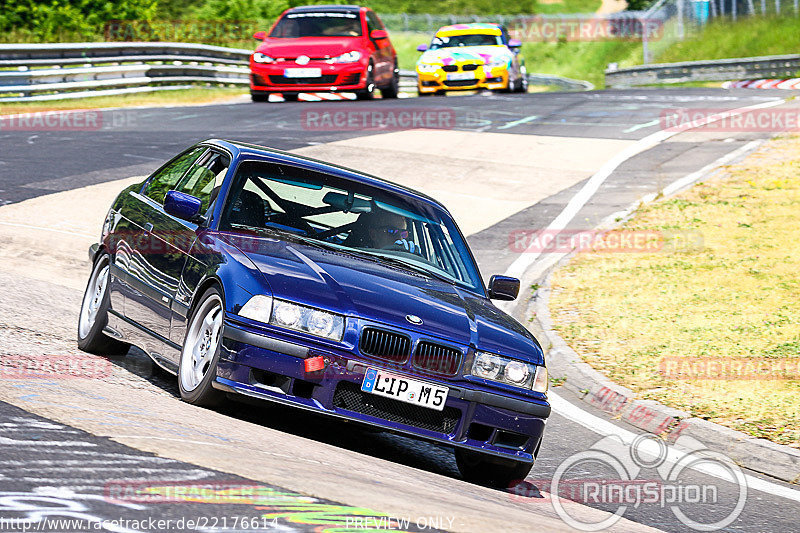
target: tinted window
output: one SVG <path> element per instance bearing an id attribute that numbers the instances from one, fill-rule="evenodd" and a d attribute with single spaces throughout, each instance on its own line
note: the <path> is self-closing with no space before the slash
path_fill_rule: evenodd
<path id="1" fill-rule="evenodd" d="M 499 45 L 503 44 L 501 37 L 497 35 L 481 34 L 470 34 L 466 35 L 446 36 L 434 36 L 430 49 L 435 49 L 453 47 L 476 46 Z"/>
<path id="2" fill-rule="evenodd" d="M 199 198 L 202 202 L 201 213 L 206 211 L 216 197 L 221 186 L 230 164 L 229 156 L 211 151 L 202 158 L 194 166 L 174 189 Z"/>
<path id="3" fill-rule="evenodd" d="M 179 180 L 191 166 L 194 162 L 207 148 L 202 147 L 192 149 L 179 156 L 152 176 L 143 194 L 152 199 L 158 203 L 163 204 L 166 193 L 170 190 L 174 189 Z"/>
<path id="4" fill-rule="evenodd" d="M 368 28 L 369 31 L 384 29 L 383 25 L 377 16 L 374 12 L 368 11 L 366 14 L 367 18 Z"/>
<path id="5" fill-rule="evenodd" d="M 361 21 L 358 13 L 346 12 L 303 12 L 301 13 L 290 13 L 281 18 L 268 37 L 275 38 L 295 38 L 317 36 L 362 36 Z"/>

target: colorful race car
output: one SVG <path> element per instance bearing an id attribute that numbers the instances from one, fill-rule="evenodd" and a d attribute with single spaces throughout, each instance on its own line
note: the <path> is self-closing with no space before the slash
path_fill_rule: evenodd
<path id="1" fill-rule="evenodd" d="M 416 49 L 423 52 L 416 66 L 419 96 L 435 94 L 441 95 L 450 90 L 468 90 L 485 89 L 502 91 L 527 92 L 528 81 L 524 60 L 520 54 L 521 42 L 509 38 L 507 31 L 502 25 L 490 23 L 472 23 L 446 26 L 439 29 L 434 36 L 430 46 L 422 44 Z"/>

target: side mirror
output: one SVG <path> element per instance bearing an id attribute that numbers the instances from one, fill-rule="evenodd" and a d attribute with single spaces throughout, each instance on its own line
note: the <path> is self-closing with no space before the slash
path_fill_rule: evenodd
<path id="1" fill-rule="evenodd" d="M 377 30 L 372 30 L 370 34 L 370 38 L 376 40 L 384 39 L 388 38 L 388 33 L 386 30 L 376 29 Z"/>
<path id="2" fill-rule="evenodd" d="M 519 40 L 515 39 L 510 39 L 508 43 L 509 48 L 521 48 L 522 44 L 523 43 Z"/>
<path id="3" fill-rule="evenodd" d="M 520 280 L 515 278 L 499 275 L 494 275 L 490 278 L 489 287 L 489 299 L 510 301 L 515 300 L 519 294 L 520 284 Z"/>
<path id="4" fill-rule="evenodd" d="M 263 41 L 266 37 L 266 32 L 264 31 L 258 31 L 254 33 L 253 38 L 257 40 Z"/>
<path id="5" fill-rule="evenodd" d="M 169 214 L 183 220 L 192 221 L 199 215 L 201 209 L 202 203 L 200 199 L 182 192 L 171 190 L 166 193 L 164 204 L 164 210 Z"/>
<path id="6" fill-rule="evenodd" d="M 428 45 L 426 44 L 421 44 L 415 49 L 420 52 L 424 52 L 428 50 Z"/>

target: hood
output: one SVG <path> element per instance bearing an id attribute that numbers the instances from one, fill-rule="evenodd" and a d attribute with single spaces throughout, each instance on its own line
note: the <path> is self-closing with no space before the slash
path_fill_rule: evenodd
<path id="1" fill-rule="evenodd" d="M 302 244 L 264 238 L 252 238 L 245 247 L 245 253 L 266 278 L 274 297 L 293 301 L 337 312 L 463 345 L 473 345 L 479 349 L 541 362 L 541 350 L 529 332 L 485 298 L 450 284 L 402 268 Z M 422 318 L 422 325 L 412 326 L 405 318 L 409 313 Z M 242 245 L 241 238 L 237 238 L 237 244 Z"/>
<path id="2" fill-rule="evenodd" d="M 475 46 L 444 48 L 426 51 L 420 58 L 418 62 L 436 64 L 442 64 L 446 65 L 464 62 L 478 62 L 487 63 L 491 60 L 500 58 L 509 61 L 513 58 L 513 54 L 506 46 L 492 45 L 485 46 Z"/>
<path id="3" fill-rule="evenodd" d="M 304 37 L 291 39 L 281 38 L 268 38 L 255 50 L 271 57 L 278 58 L 288 57 L 293 58 L 303 55 L 313 58 L 335 57 L 354 50 L 362 50 L 361 37 Z"/>

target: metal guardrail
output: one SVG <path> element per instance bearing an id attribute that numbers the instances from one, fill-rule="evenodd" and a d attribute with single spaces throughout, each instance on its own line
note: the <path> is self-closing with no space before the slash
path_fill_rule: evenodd
<path id="1" fill-rule="evenodd" d="M 249 62 L 250 50 L 186 43 L 138 43 L 69 43 L 47 44 L 0 44 L 0 101 L 24 101 L 78 98 L 102 95 L 187 88 L 190 84 L 203 83 L 227 85 L 249 85 Z"/>
<path id="2" fill-rule="evenodd" d="M 627 88 L 637 86 L 680 83 L 700 81 L 720 81 L 771 78 L 794 77 L 800 72 L 800 55 L 780 55 L 746 58 L 723 59 L 710 61 L 695 61 L 641 66 L 619 69 L 606 69 L 605 74 L 606 88 Z"/>
<path id="3" fill-rule="evenodd" d="M 143 42 L 139 43 L 70 43 L 48 44 L 0 44 L 0 102 L 66 99 L 149 91 L 183 89 L 198 83 L 249 86 L 249 62 L 250 50 L 186 43 Z M 590 90 L 594 87 L 587 82 L 554 76 L 534 74 L 528 76 L 531 84 L 554 85 L 567 90 Z M 412 90 L 416 87 L 416 74 L 412 71 L 401 71 L 401 89 Z"/>
<path id="4" fill-rule="evenodd" d="M 595 89 L 595 86 L 590 82 L 583 80 L 578 80 L 554 75 L 538 74 L 528 74 L 528 82 L 532 85 L 539 85 L 554 86 L 569 91 L 590 91 Z"/>
<path id="5" fill-rule="evenodd" d="M 168 60 L 203 61 L 211 61 L 215 63 L 246 64 L 252 50 L 188 43 L 158 42 L 86 42 L 80 43 L 30 44 L 0 44 L 0 67 L 55 65 L 114 62 L 129 60 L 149 61 L 151 57 L 164 58 Z"/>

